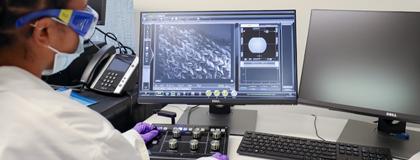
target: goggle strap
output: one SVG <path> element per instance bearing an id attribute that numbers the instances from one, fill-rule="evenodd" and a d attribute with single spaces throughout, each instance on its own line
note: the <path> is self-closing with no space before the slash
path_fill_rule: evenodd
<path id="1" fill-rule="evenodd" d="M 60 15 L 61 9 L 48 9 L 50 10 L 46 10 L 43 12 L 34 12 L 20 18 L 16 21 L 16 28 L 20 28 L 34 20 L 37 19 L 44 17 L 58 17 Z"/>

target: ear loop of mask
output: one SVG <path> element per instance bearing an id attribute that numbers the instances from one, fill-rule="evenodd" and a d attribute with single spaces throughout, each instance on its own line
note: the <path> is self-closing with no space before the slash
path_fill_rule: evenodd
<path id="1" fill-rule="evenodd" d="M 57 53 L 61 53 L 56 49 L 54 48 L 49 45 L 47 45 L 43 46 L 51 50 L 56 54 Z M 31 23 L 30 26 L 34 27 L 36 29 L 42 30 L 45 28 L 40 28 L 36 26 L 38 25 L 34 24 Z M 57 22 L 61 24 L 66 25 L 64 23 L 59 20 L 55 18 L 50 18 Z"/>
<path id="2" fill-rule="evenodd" d="M 46 29 L 44 28 L 39 28 L 36 24 L 32 24 L 31 22 L 30 26 L 41 31 L 42 30 Z M 49 46 L 50 45 L 47 45 L 43 46 L 49 49 L 53 49 L 52 51 L 56 53 L 57 53 L 57 50 L 54 49 Z"/>
<path id="3" fill-rule="evenodd" d="M 45 28 L 37 28 L 39 27 L 35 24 L 32 24 L 31 22 L 30 26 L 36 29 L 43 30 Z"/>

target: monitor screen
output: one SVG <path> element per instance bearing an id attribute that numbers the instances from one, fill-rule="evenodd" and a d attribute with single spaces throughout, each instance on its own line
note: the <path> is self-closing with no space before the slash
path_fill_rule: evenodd
<path id="1" fill-rule="evenodd" d="M 140 55 L 142 62 L 140 66 L 139 103 L 148 103 L 225 104 L 284 103 L 296 103 L 297 99 L 296 56 L 296 40 L 295 11 L 289 10 L 287 11 L 219 11 L 205 12 L 201 11 L 189 12 L 146 12 L 141 14 Z"/>
<path id="2" fill-rule="evenodd" d="M 97 24 L 100 25 L 105 25 L 106 8 L 106 0 L 89 0 L 87 1 L 89 6 L 90 6 L 98 13 L 99 17 Z"/>
<path id="3" fill-rule="evenodd" d="M 334 109 L 369 115 L 409 121 L 420 122 L 420 19 L 420 12 L 396 12 L 374 11 L 345 11 L 323 10 L 314 10 L 312 12 L 301 81 L 299 102 L 328 107 Z"/>

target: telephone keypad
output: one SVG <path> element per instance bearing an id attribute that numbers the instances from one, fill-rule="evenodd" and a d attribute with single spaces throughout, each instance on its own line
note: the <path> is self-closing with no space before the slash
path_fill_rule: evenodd
<path id="1" fill-rule="evenodd" d="M 107 71 L 109 72 L 105 74 L 104 75 L 101 79 L 103 80 L 101 81 L 100 82 L 100 87 L 103 89 L 108 90 L 112 90 L 116 88 L 118 84 L 118 79 L 121 79 L 120 75 L 117 73 L 111 71 Z"/>

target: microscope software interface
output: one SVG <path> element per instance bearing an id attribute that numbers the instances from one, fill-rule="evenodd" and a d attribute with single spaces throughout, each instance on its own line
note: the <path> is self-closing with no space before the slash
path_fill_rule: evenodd
<path id="1" fill-rule="evenodd" d="M 296 48 L 295 11 L 241 11 L 227 12 L 218 11 L 214 12 L 152 12 L 142 13 L 141 22 L 140 54 L 142 59 L 142 66 L 140 66 L 140 97 L 161 97 L 172 98 L 176 97 L 214 99 L 238 99 L 254 98 L 293 100 L 297 98 L 296 61 Z"/>

